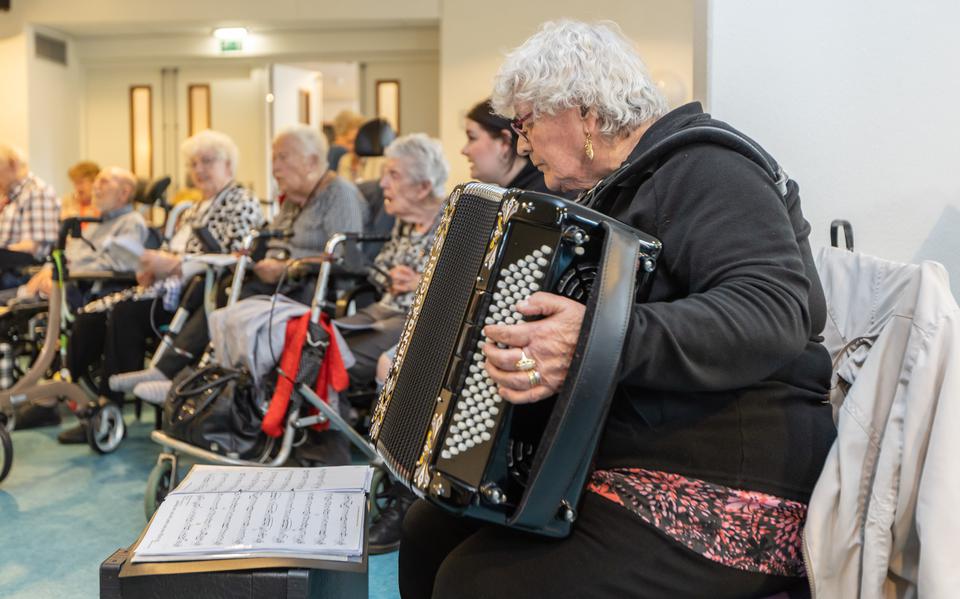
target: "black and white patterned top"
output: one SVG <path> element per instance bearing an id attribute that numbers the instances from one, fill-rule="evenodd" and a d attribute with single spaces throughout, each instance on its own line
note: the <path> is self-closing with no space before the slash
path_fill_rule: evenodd
<path id="1" fill-rule="evenodd" d="M 404 265 L 418 273 L 422 272 L 430 253 L 438 226 L 443 212 L 440 211 L 427 232 L 417 232 L 413 224 L 397 221 L 394 226 L 391 236 L 374 260 L 374 266 L 369 278 L 376 286 L 386 290 L 379 302 L 382 306 L 403 312 L 408 311 L 413 302 L 415 291 L 395 295 L 389 291 L 390 283 L 389 271 L 395 266 Z"/>
<path id="2" fill-rule="evenodd" d="M 241 250 L 243 237 L 250 231 L 261 228 L 265 221 L 258 199 L 248 190 L 239 184 L 234 182 L 229 184 L 208 203 L 202 202 L 193 206 L 185 213 L 180 225 L 191 229 L 206 227 L 226 253 Z M 185 252 L 189 254 L 204 253 L 204 246 L 196 234 L 191 234 L 186 242 Z"/>

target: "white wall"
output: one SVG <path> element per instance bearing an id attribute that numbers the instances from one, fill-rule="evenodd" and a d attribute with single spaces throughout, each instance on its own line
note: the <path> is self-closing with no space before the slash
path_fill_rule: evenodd
<path id="1" fill-rule="evenodd" d="M 362 100 L 361 109 L 364 115 L 371 118 L 376 117 L 375 85 L 377 80 L 400 80 L 400 134 L 422 132 L 434 137 L 439 135 L 439 102 L 440 98 L 439 81 L 439 62 L 434 58 L 419 60 L 366 62 L 361 69 Z"/>
<path id="2" fill-rule="evenodd" d="M 0 108 L 0 143 L 6 143 L 18 147 L 23 151 L 29 153 L 29 141 L 27 116 L 28 96 L 27 57 L 27 35 L 21 34 L 0 40 L 0 71 L 3 75 L 2 108 Z"/>
<path id="3" fill-rule="evenodd" d="M 190 84 L 209 84 L 211 95 L 211 128 L 229 135 L 237 145 L 240 151 L 239 168 L 236 174 L 237 181 L 254 190 L 259 198 L 267 199 L 269 191 L 267 141 L 269 137 L 265 115 L 267 108 L 266 100 L 267 86 L 265 69 L 225 65 L 212 65 L 208 67 L 186 67 L 178 69 L 176 102 L 178 108 L 177 165 L 178 181 L 185 181 L 185 168 L 178 146 L 187 138 L 189 131 L 187 104 L 187 91 Z"/>
<path id="4" fill-rule="evenodd" d="M 93 68 L 87 70 L 85 76 L 85 123 L 81 154 L 84 158 L 98 162 L 103 167 L 116 165 L 131 169 L 130 87 L 134 85 L 150 85 L 152 89 L 152 102 L 153 176 L 157 177 L 167 174 L 163 160 L 162 131 L 162 96 L 160 69 L 125 68 Z"/>
<path id="5" fill-rule="evenodd" d="M 960 160 L 960 112 L 954 104 L 960 96 L 960 35 L 960 4 L 953 0 L 862 0 L 793 2 L 786 0 L 714 0 L 709 7 L 709 95 L 712 112 L 752 136 L 769 149 L 801 185 L 805 213 L 814 228 L 813 246 L 827 245 L 829 220 L 843 217 L 853 222 L 857 249 L 890 259 L 908 261 L 919 255 L 944 261 L 952 271 L 955 293 L 960 291 L 960 254 L 956 240 L 960 232 L 960 180 L 955 176 Z"/>
<path id="6" fill-rule="evenodd" d="M 565 17 L 591 21 L 606 19 L 617 21 L 627 36 L 635 42 L 651 72 L 663 71 L 677 75 L 684 85 L 687 99 L 692 98 L 693 77 L 694 0 L 555 0 L 548 2 L 520 2 L 513 0 L 487 0 L 482 6 L 458 0 L 443 0 L 441 22 L 440 133 L 452 170 L 449 186 L 469 179 L 467 160 L 458 153 L 464 142 L 463 117 L 470 108 L 490 94 L 492 78 L 501 63 L 504 53 L 514 48 L 535 32 L 542 22 Z"/>
<path id="7" fill-rule="evenodd" d="M 66 171 L 75 163 L 84 158 L 81 154 L 81 117 L 84 100 L 81 70 L 78 65 L 73 40 L 49 31 L 39 30 L 43 35 L 64 41 L 67 45 L 67 66 L 36 57 L 33 48 L 33 36 L 28 28 L 28 59 L 27 63 L 29 98 L 28 118 L 29 128 L 31 169 L 53 186 L 61 196 L 73 189 Z"/>

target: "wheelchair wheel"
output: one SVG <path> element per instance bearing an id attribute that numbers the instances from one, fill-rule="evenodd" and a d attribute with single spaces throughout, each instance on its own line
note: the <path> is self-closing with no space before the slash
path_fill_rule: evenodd
<path id="1" fill-rule="evenodd" d="M 0 426 L 0 483 L 4 480 L 8 474 L 12 465 L 13 455 L 13 448 L 10 434 L 4 426 Z"/>
<path id="2" fill-rule="evenodd" d="M 147 480 L 144 498 L 144 509 L 146 518 L 148 522 L 164 499 L 171 490 L 173 482 L 173 464 L 170 460 L 160 459 L 151 471 Z"/>
<path id="3" fill-rule="evenodd" d="M 368 499 L 369 519 L 372 522 L 378 518 L 382 509 L 385 509 L 388 499 L 388 491 L 393 484 L 399 484 L 393 482 L 385 469 L 379 467 L 375 467 L 372 477 L 370 491 Z"/>
<path id="4" fill-rule="evenodd" d="M 98 453 L 103 454 L 113 452 L 120 444 L 125 434 L 125 425 L 121 409 L 113 403 L 105 402 L 99 407 L 87 421 L 87 440 L 92 449 Z"/>

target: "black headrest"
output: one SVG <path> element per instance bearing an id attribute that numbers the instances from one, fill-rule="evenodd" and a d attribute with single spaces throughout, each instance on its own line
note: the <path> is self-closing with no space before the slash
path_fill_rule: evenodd
<path id="1" fill-rule="evenodd" d="M 388 122 L 383 119 L 374 119 L 363 124 L 358 131 L 355 143 L 355 151 L 356 155 L 365 157 L 376 156 L 382 156 L 386 147 L 396 138 L 396 133 Z"/>
<path id="2" fill-rule="evenodd" d="M 138 203 L 151 205 L 163 199 L 167 190 L 171 183 L 171 177 L 166 176 L 149 183 L 144 180 L 139 180 L 135 194 L 134 201 Z"/>

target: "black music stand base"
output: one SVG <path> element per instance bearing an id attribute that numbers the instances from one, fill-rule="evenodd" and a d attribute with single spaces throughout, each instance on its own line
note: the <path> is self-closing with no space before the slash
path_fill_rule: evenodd
<path id="1" fill-rule="evenodd" d="M 203 572 L 171 573 L 120 577 L 120 570 L 133 552 L 129 549 L 119 549 L 100 565 L 100 599 L 169 599 L 202 597 L 206 599 L 365 599 L 368 595 L 368 576 L 365 565 L 362 569 L 322 569 L 291 567 Z"/>

